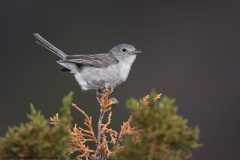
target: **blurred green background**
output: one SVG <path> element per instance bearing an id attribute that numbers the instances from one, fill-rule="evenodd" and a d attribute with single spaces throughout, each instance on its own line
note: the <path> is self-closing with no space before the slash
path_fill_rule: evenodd
<path id="1" fill-rule="evenodd" d="M 139 55 L 133 66 L 127 81 L 115 89 L 113 96 L 121 102 L 114 108 L 112 122 L 114 129 L 119 130 L 120 126 L 128 117 L 130 113 L 125 106 L 125 100 L 131 97 L 139 98 L 149 93 L 152 87 L 164 94 L 177 99 L 180 114 L 189 119 L 191 127 L 198 123 L 201 129 L 200 142 L 205 145 L 194 153 L 194 160 L 207 159 L 216 159 L 220 160 L 231 159 L 238 159 L 240 155 L 239 151 L 240 145 L 240 118 L 239 114 L 240 108 L 240 103 L 238 99 L 240 91 L 240 6 L 239 1 L 178 1 L 146 1 L 128 0 L 85 1 L 81 0 L 61 1 L 1 0 L 0 5 L 0 90 L 0 136 L 4 136 L 8 126 L 17 125 L 21 122 L 27 122 L 26 114 L 30 112 L 29 102 L 33 102 L 37 109 L 42 111 L 47 118 L 55 114 L 60 106 L 62 97 L 72 90 L 75 94 L 73 102 L 95 118 L 96 123 L 99 110 L 94 91 L 82 91 L 72 75 L 59 73 L 60 66 L 55 62 L 60 59 L 36 43 L 32 34 L 37 32 L 61 50 L 68 54 L 90 54 L 107 52 L 115 45 L 121 43 L 129 43 L 142 50 L 143 54 Z M 74 123 L 81 124 L 83 116 L 73 109 Z"/>

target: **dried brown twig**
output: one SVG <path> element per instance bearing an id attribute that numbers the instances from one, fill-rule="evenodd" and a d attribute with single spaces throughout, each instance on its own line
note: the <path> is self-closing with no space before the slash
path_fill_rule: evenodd
<path id="1" fill-rule="evenodd" d="M 118 137 L 116 144 L 116 145 L 120 145 L 119 144 L 123 139 L 124 136 L 129 135 L 134 135 L 138 133 L 141 133 L 141 130 L 137 129 L 139 128 L 133 127 L 132 128 L 131 123 L 133 119 L 134 114 L 132 114 L 129 118 L 127 122 L 123 122 L 123 125 L 121 126 L 121 130 Z M 136 142 L 139 140 L 135 139 L 135 143 Z"/>
<path id="2" fill-rule="evenodd" d="M 67 153 L 80 153 L 77 157 L 78 159 L 95 160 L 106 160 L 117 151 L 114 147 L 121 147 L 121 142 L 126 135 L 133 135 L 142 132 L 136 128 L 131 126 L 133 115 L 130 116 L 127 122 L 123 122 L 123 124 L 119 133 L 111 128 L 109 128 L 110 122 L 111 124 L 112 113 L 111 111 L 112 107 L 118 103 L 114 98 L 109 98 L 109 96 L 113 91 L 107 91 L 102 94 L 100 98 L 97 99 L 100 105 L 100 113 L 98 122 L 98 126 L 97 135 L 95 135 L 92 125 L 92 117 L 87 115 L 86 113 L 75 104 L 71 105 L 84 115 L 84 124 L 88 129 L 84 129 L 76 126 L 68 132 L 72 135 L 72 139 L 68 146 Z M 51 118 L 51 123 L 58 127 L 59 118 L 57 113 L 55 117 Z M 95 151 L 94 149 L 90 149 L 86 142 L 93 142 L 96 146 Z M 104 115 L 109 111 L 108 115 L 107 122 L 103 124 Z M 107 139 L 110 138 L 110 141 Z"/>

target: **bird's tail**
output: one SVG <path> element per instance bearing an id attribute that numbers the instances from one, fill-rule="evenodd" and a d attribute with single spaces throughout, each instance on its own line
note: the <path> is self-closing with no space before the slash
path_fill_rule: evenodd
<path id="1" fill-rule="evenodd" d="M 34 37 L 39 41 L 36 41 L 36 42 L 52 52 L 63 59 L 65 59 L 67 55 L 63 52 L 54 46 L 42 37 L 37 33 L 32 34 L 34 35 Z"/>

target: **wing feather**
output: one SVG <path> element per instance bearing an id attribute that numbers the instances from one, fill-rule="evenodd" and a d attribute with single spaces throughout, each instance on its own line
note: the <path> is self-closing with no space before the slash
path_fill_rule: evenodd
<path id="1" fill-rule="evenodd" d="M 84 66 L 84 65 L 91 66 L 98 68 L 104 68 L 109 66 L 109 65 L 118 63 L 118 60 L 112 56 L 113 55 L 106 53 L 102 53 L 104 54 L 85 55 L 67 55 L 65 59 L 58 61 L 58 63 L 76 63 L 77 65 Z"/>

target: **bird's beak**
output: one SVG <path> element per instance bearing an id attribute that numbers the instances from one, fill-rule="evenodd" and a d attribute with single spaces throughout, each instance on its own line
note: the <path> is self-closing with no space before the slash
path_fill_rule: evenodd
<path id="1" fill-rule="evenodd" d="M 143 52 L 142 51 L 138 49 L 136 49 L 132 52 L 135 54 L 139 54 Z"/>

